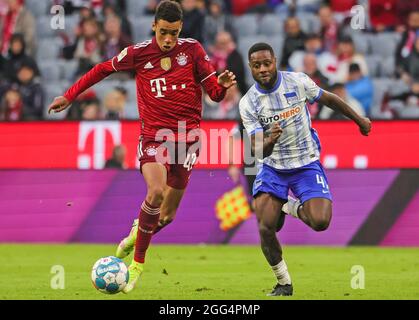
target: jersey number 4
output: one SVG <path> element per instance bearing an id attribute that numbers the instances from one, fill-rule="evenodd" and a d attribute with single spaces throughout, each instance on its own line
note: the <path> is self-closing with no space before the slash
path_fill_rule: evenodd
<path id="1" fill-rule="evenodd" d="M 317 183 L 322 185 L 323 189 L 324 189 L 328 190 L 329 189 L 328 185 L 325 181 L 323 177 L 324 176 L 322 176 L 318 174 L 316 174 Z"/>

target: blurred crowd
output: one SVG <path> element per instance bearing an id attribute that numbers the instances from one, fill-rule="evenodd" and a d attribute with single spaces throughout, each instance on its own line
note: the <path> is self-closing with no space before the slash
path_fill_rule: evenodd
<path id="1" fill-rule="evenodd" d="M 361 114 L 377 119 L 419 118 L 419 0 L 180 0 L 184 13 L 184 22 L 181 37 L 198 39 L 204 45 L 217 72 L 229 69 L 236 74 L 238 83 L 220 104 L 213 102 L 205 94 L 203 100 L 203 119 L 239 119 L 238 103 L 253 82 L 247 63 L 247 50 L 256 41 L 267 41 L 275 50 L 279 70 L 305 72 L 320 86 L 339 95 Z M 95 65 L 116 55 L 125 47 L 152 37 L 151 25 L 158 0 L 0 0 L 0 121 L 59 119 L 82 120 L 117 119 L 137 119 L 135 83 L 131 73 L 112 74 L 109 78 L 80 95 L 68 112 L 62 115 L 46 115 L 46 108 L 54 96 L 60 95 L 76 80 Z M 311 116 L 315 119 L 340 119 L 340 115 L 321 105 L 309 105 Z M 54 28 L 51 20 L 59 11 L 50 12 L 53 5 L 60 5 L 64 8 L 65 28 Z"/>

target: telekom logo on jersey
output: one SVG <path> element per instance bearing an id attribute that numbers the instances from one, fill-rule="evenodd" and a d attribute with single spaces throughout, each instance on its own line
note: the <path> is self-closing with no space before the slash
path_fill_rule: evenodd
<path id="1" fill-rule="evenodd" d="M 81 121 L 79 126 L 78 145 L 78 150 L 79 154 L 77 160 L 77 165 L 79 169 L 102 169 L 105 163 L 106 141 L 107 133 L 111 136 L 113 141 L 113 145 L 117 145 L 121 144 L 121 123 L 112 121 L 86 122 Z M 91 151 L 86 150 L 88 139 L 90 135 L 93 135 L 93 150 Z"/>
<path id="2" fill-rule="evenodd" d="M 153 93 L 157 92 L 156 98 L 160 98 L 165 97 L 163 93 L 164 92 L 168 90 L 168 86 L 166 84 L 166 79 L 164 78 L 156 78 L 158 79 L 154 79 L 150 80 L 151 90 Z M 184 89 L 186 88 L 186 84 L 181 84 L 180 86 L 176 85 L 172 85 L 171 88 L 173 90 Z"/>

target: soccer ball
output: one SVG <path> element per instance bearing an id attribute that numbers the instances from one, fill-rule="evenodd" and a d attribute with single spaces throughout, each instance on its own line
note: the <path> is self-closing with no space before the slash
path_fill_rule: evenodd
<path id="1" fill-rule="evenodd" d="M 129 275 L 127 267 L 124 262 L 120 259 L 113 256 L 108 257 L 100 258 L 94 265 L 92 269 L 91 278 L 93 284 L 96 289 L 103 293 L 110 294 L 115 294 L 123 290 L 127 283 L 129 279 Z"/>

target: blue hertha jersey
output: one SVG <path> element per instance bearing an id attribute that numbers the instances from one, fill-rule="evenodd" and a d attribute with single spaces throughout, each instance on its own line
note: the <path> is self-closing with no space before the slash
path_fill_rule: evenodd
<path id="1" fill-rule="evenodd" d="M 318 100 L 321 96 L 323 91 L 304 73 L 284 72 L 278 71 L 278 79 L 274 86 L 271 90 L 264 90 L 257 83 L 252 86 L 240 101 L 240 113 L 245 128 L 249 135 L 251 135 L 260 130 L 268 130 L 274 122 L 278 122 L 283 131 L 270 156 L 263 159 L 263 163 L 277 169 L 292 169 L 301 167 L 318 160 L 320 156 L 320 142 L 316 130 L 312 128 L 310 115 L 307 106 L 307 102 L 312 103 Z"/>

